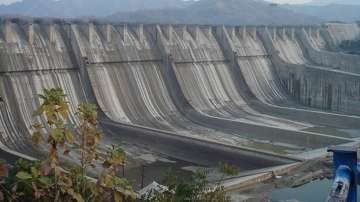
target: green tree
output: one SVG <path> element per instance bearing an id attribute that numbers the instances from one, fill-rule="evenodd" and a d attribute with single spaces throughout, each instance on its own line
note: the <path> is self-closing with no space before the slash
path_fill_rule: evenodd
<path id="1" fill-rule="evenodd" d="M 80 202 L 87 201 L 113 201 L 120 202 L 124 200 L 135 200 L 136 195 L 126 179 L 116 177 L 117 169 L 123 164 L 125 157 L 125 153 L 121 148 L 113 146 L 112 148 L 104 158 L 103 169 L 98 179 L 91 179 L 87 177 L 87 171 L 88 167 L 95 167 L 96 163 L 99 159 L 98 146 L 103 135 L 101 131 L 98 127 L 97 118 L 97 109 L 95 105 L 87 103 L 83 103 L 78 106 L 76 114 L 79 120 L 79 124 L 75 127 L 69 123 L 69 104 L 66 100 L 66 96 L 61 88 L 53 88 L 43 90 L 39 97 L 42 101 L 40 107 L 34 111 L 34 116 L 44 120 L 46 124 L 36 123 L 33 125 L 34 131 L 32 137 L 33 142 L 37 145 L 45 145 L 48 149 L 48 158 L 37 162 L 27 162 L 19 159 L 13 169 L 9 170 L 5 162 L 0 162 L 0 200 L 13 201 L 75 201 Z M 65 156 L 69 155 L 72 148 L 77 148 L 80 155 L 80 166 L 74 166 L 67 170 L 61 166 L 60 157 L 60 152 Z"/>

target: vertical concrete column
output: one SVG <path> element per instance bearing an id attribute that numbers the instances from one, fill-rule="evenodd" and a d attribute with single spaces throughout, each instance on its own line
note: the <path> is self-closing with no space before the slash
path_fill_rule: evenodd
<path id="1" fill-rule="evenodd" d="M 144 41 L 144 33 L 143 24 L 139 24 L 137 28 L 137 32 L 139 39 L 140 43 L 143 43 Z"/>
<path id="2" fill-rule="evenodd" d="M 267 26 L 263 26 L 260 31 L 261 34 L 268 34 L 269 32 L 269 28 Z"/>
<path id="3" fill-rule="evenodd" d="M 235 39 L 236 36 L 235 27 L 230 27 L 229 30 L 230 37 L 232 40 Z"/>
<path id="4" fill-rule="evenodd" d="M 73 26 L 77 26 L 75 24 L 65 23 L 67 24 L 63 24 L 66 35 L 71 41 L 72 39 L 72 33 L 71 35 L 73 28 Z"/>
<path id="5" fill-rule="evenodd" d="M 196 26 L 195 29 L 195 40 L 198 41 L 200 37 L 200 30 L 199 26 Z"/>
<path id="6" fill-rule="evenodd" d="M 124 24 L 123 31 L 123 41 L 125 45 L 128 44 L 128 37 L 127 36 L 128 32 L 128 28 L 127 24 Z"/>
<path id="7" fill-rule="evenodd" d="M 31 22 L 28 26 L 28 40 L 30 45 L 33 45 L 34 41 L 34 28 L 32 23 Z"/>
<path id="8" fill-rule="evenodd" d="M 207 29 L 207 33 L 210 37 L 212 34 L 212 26 L 209 26 Z"/>
<path id="9" fill-rule="evenodd" d="M 55 26 L 52 22 L 49 26 L 49 39 L 50 43 L 56 43 L 55 28 Z"/>
<path id="10" fill-rule="evenodd" d="M 184 24 L 181 28 L 181 36 L 184 41 L 185 39 L 187 30 L 187 26 L 185 25 Z"/>
<path id="11" fill-rule="evenodd" d="M 95 38 L 94 33 L 95 35 L 94 31 L 95 33 L 95 25 L 93 23 L 89 23 L 88 26 L 89 43 L 91 44 L 94 40 Z"/>
<path id="12" fill-rule="evenodd" d="M 226 28 L 223 26 L 217 26 L 216 29 L 216 34 L 220 41 L 222 43 L 224 39 L 224 35 L 223 37 L 224 34 L 224 31 L 222 31 Z"/>
<path id="13" fill-rule="evenodd" d="M 260 27 L 258 31 L 259 31 L 259 33 L 263 35 L 264 34 L 270 34 L 271 29 L 270 31 L 268 26 L 263 26 L 261 27 Z M 271 34 L 270 37 L 272 37 Z"/>
<path id="14" fill-rule="evenodd" d="M 319 40 L 320 36 L 320 29 L 318 26 L 315 30 L 315 35 Z"/>
<path id="15" fill-rule="evenodd" d="M 295 40 L 295 28 L 291 28 L 290 31 L 291 40 Z"/>
<path id="16" fill-rule="evenodd" d="M 173 39 L 172 34 L 173 34 L 172 31 L 172 26 L 170 25 L 167 26 L 167 30 L 168 42 L 171 43 L 172 43 L 172 37 Z"/>
<path id="17" fill-rule="evenodd" d="M 241 32 L 241 36 L 243 39 L 246 38 L 247 33 L 246 26 L 241 27 L 243 28 L 239 28 L 241 29 L 240 34 Z"/>
<path id="18" fill-rule="evenodd" d="M 258 28 L 254 27 L 252 29 L 252 33 L 251 31 L 253 39 L 256 40 L 257 40 L 257 29 Z"/>
<path id="19" fill-rule="evenodd" d="M 286 39 L 286 27 L 283 27 L 281 30 L 281 35 L 283 39 Z"/>
<path id="20" fill-rule="evenodd" d="M 313 31 L 311 26 L 309 26 L 308 29 L 308 35 L 311 36 L 312 36 L 312 31 Z"/>
<path id="21" fill-rule="evenodd" d="M 277 40 L 277 29 L 278 28 L 274 27 L 272 29 L 272 38 L 274 41 Z"/>
<path id="22" fill-rule="evenodd" d="M 112 26 L 109 24 L 107 24 L 106 27 L 106 39 L 109 44 L 112 40 Z"/>
<path id="23" fill-rule="evenodd" d="M 5 31 L 5 41 L 9 43 L 10 41 L 11 43 L 11 34 L 12 36 L 11 31 L 11 26 L 12 26 L 11 22 L 7 20 L 5 23 L 5 29 L 4 27 Z"/>

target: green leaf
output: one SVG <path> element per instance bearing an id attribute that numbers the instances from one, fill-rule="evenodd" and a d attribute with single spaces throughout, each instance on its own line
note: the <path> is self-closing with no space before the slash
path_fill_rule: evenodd
<path id="1" fill-rule="evenodd" d="M 55 128 L 54 128 L 50 130 L 50 135 L 54 141 L 55 140 L 57 143 L 64 142 L 64 138 L 65 138 L 63 133 L 61 129 Z"/>
<path id="2" fill-rule="evenodd" d="M 18 159 L 15 163 L 17 169 L 20 170 L 28 170 L 30 167 L 29 163 L 22 159 Z"/>
<path id="3" fill-rule="evenodd" d="M 39 182 L 47 188 L 51 187 L 53 184 L 53 182 L 51 178 L 47 177 L 41 177 L 37 180 L 39 180 Z"/>
<path id="4" fill-rule="evenodd" d="M 74 137 L 71 131 L 70 130 L 66 130 L 65 133 L 65 137 L 67 142 L 71 144 L 75 143 L 74 142 Z"/>
<path id="5" fill-rule="evenodd" d="M 111 152 L 111 163 L 114 164 L 118 164 L 118 165 L 122 164 L 124 159 L 125 159 L 125 154 L 124 150 L 119 147 L 115 149 Z"/>
<path id="6" fill-rule="evenodd" d="M 36 144 L 40 144 L 44 140 L 42 135 L 41 132 L 34 132 L 32 135 L 32 141 Z"/>
<path id="7" fill-rule="evenodd" d="M 26 172 L 22 171 L 21 171 L 17 173 L 16 176 L 18 178 L 22 180 L 27 180 L 32 179 L 32 175 Z"/>
<path id="8" fill-rule="evenodd" d="M 84 200 L 80 194 L 75 192 L 73 189 L 67 189 L 67 193 L 71 196 L 72 196 L 72 198 L 76 200 L 78 202 L 84 202 Z"/>
<path id="9" fill-rule="evenodd" d="M 123 201 L 122 198 L 122 194 L 119 192 L 115 191 L 114 196 L 114 201 L 117 202 L 122 202 Z"/>
<path id="10" fill-rule="evenodd" d="M 113 177 L 110 175 L 106 175 L 102 177 L 102 185 L 107 188 L 113 188 L 114 183 L 113 182 Z"/>
<path id="11" fill-rule="evenodd" d="M 40 170 L 33 166 L 32 168 L 31 166 L 31 173 L 33 177 L 37 178 L 40 174 Z"/>
<path id="12" fill-rule="evenodd" d="M 68 115 L 68 109 L 69 111 L 68 107 L 69 108 L 67 103 L 66 102 L 62 102 L 60 103 L 59 104 L 59 108 L 58 110 L 62 117 L 66 118 Z"/>

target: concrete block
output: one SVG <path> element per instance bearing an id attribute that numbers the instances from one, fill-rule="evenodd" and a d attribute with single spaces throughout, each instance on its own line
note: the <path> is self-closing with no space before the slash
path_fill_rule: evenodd
<path id="1" fill-rule="evenodd" d="M 49 39 L 50 43 L 55 43 L 56 41 L 55 24 L 54 26 L 54 24 L 50 24 L 49 27 Z"/>
<path id="2" fill-rule="evenodd" d="M 144 31 L 143 24 L 139 24 L 137 27 L 137 33 L 140 43 L 143 43 L 144 41 L 145 36 L 144 35 Z"/>
<path id="3" fill-rule="evenodd" d="M 32 23 L 28 25 L 28 41 L 30 45 L 33 45 L 34 41 L 34 33 L 35 35 L 34 30 L 34 26 Z"/>
<path id="4" fill-rule="evenodd" d="M 5 24 L 5 41 L 9 43 L 10 41 L 11 43 L 11 37 L 12 39 L 11 35 L 11 31 L 12 27 L 11 29 L 12 23 L 10 21 L 6 21 Z"/>
<path id="5" fill-rule="evenodd" d="M 108 24 L 106 26 L 106 39 L 109 44 L 112 40 L 112 25 Z"/>
<path id="6" fill-rule="evenodd" d="M 90 45 L 95 39 L 95 36 L 96 32 L 95 25 L 93 23 L 89 23 L 88 27 L 88 31 L 90 33 L 88 33 Z"/>
<path id="7" fill-rule="evenodd" d="M 126 24 L 124 24 L 123 29 L 123 41 L 125 45 L 128 44 L 128 35 L 127 37 L 128 33 L 128 25 Z"/>

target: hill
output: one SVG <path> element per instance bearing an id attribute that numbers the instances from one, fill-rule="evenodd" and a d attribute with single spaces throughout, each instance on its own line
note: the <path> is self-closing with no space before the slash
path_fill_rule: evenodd
<path id="1" fill-rule="evenodd" d="M 118 12 L 126 12 L 138 10 L 151 9 L 158 9 L 174 7 L 179 7 L 187 5 L 192 2 L 185 2 L 181 0 L 112 0 L 22 0 L 24 1 L 17 2 L 7 5 L 0 5 L 0 15 L 17 15 L 41 17 L 70 17 L 93 16 L 99 17 L 100 16 L 107 16 L 113 13 Z"/>
<path id="2" fill-rule="evenodd" d="M 119 12 L 109 16 L 107 19 L 115 21 L 137 22 L 150 23 L 172 23 L 195 24 L 225 24 L 229 25 L 248 24 L 256 25 L 263 24 L 312 24 L 321 22 L 321 20 L 315 17 L 310 17 L 281 7 L 261 0 L 201 0 L 181 8 L 136 11 L 130 12 Z"/>
<path id="3" fill-rule="evenodd" d="M 288 9 L 289 9 L 297 13 L 299 13 L 320 18 L 326 21 L 335 21 L 352 22 L 360 20 L 360 4 L 358 5 L 335 4 L 330 4 L 328 5 L 285 5 L 281 7 Z"/>
<path id="4" fill-rule="evenodd" d="M 313 1 L 307 4 L 308 5 L 325 5 L 334 4 L 351 5 L 360 5 L 360 1 L 358 0 L 313 0 Z"/>

